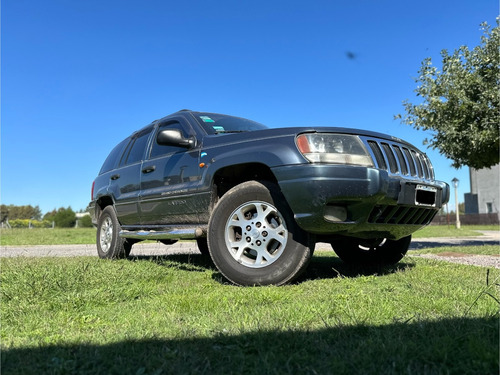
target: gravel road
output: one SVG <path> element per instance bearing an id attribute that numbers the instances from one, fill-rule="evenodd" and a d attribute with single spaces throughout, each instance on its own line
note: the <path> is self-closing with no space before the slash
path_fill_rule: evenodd
<path id="1" fill-rule="evenodd" d="M 97 256 L 96 245 L 53 245 L 47 246 L 43 246 L 4 246 L 0 247 L 0 257 L 59 257 L 82 256 Z M 483 236 L 473 237 L 451 238 L 418 238 L 413 240 L 410 246 L 410 250 L 416 250 L 446 246 L 450 247 L 467 246 L 496 245 L 500 245 L 500 233 L 495 231 L 485 231 Z M 173 245 L 166 246 L 159 243 L 140 243 L 133 246 L 131 256 L 152 256 L 182 254 L 197 254 L 199 253 L 195 242 L 180 242 Z M 441 254 L 428 254 L 412 255 L 410 251 L 408 255 L 416 257 L 430 258 L 457 263 L 488 267 L 492 267 L 500 269 L 500 254 L 495 256 L 473 255 L 449 251 Z M 330 245 L 323 243 L 318 243 L 316 247 L 316 251 L 327 250 L 331 250 Z"/>

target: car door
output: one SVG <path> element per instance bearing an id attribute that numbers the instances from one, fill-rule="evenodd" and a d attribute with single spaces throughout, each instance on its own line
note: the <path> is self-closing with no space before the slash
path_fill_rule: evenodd
<path id="1" fill-rule="evenodd" d="M 118 166 L 110 175 L 110 184 L 109 189 L 115 200 L 115 207 L 118 218 L 122 225 L 136 225 L 140 223 L 140 219 L 138 201 L 140 193 L 140 188 L 141 168 L 149 138 L 153 129 L 152 127 L 148 127 L 131 137 L 130 141 L 122 156 Z"/>
<path id="2" fill-rule="evenodd" d="M 185 138 L 194 137 L 195 133 L 191 127 L 182 117 L 170 119 L 158 125 L 151 143 L 150 158 L 143 163 L 141 173 L 141 196 L 139 201 L 141 213 L 141 224 L 147 225 L 191 224 L 198 222 L 198 214 L 200 210 L 197 192 L 200 182 L 199 148 L 195 147 L 191 149 L 184 147 L 158 145 L 157 136 L 162 130 L 171 129 L 179 129 Z"/>

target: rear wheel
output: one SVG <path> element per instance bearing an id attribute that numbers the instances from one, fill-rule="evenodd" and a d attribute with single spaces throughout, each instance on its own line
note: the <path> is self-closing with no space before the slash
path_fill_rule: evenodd
<path id="1" fill-rule="evenodd" d="M 219 271 L 231 282 L 241 285 L 280 285 L 292 281 L 305 269 L 312 255 L 312 250 L 309 244 L 308 235 L 298 227 L 294 220 L 293 215 L 277 185 L 266 182 L 249 181 L 236 186 L 229 191 L 220 199 L 211 216 L 208 232 L 208 241 L 210 254 Z"/>
<path id="2" fill-rule="evenodd" d="M 369 240 L 354 238 L 345 238 L 332 242 L 331 244 L 335 252 L 344 262 L 352 264 L 368 265 L 372 264 L 389 265 L 397 263 L 404 257 L 408 250 L 411 240 L 411 235 L 398 240 L 380 239 Z"/>
<path id="3" fill-rule="evenodd" d="M 122 228 L 119 223 L 113 206 L 106 206 L 98 219 L 96 241 L 98 254 L 100 258 L 115 259 L 120 259 L 128 257 L 131 251 L 132 243 L 118 236 Z"/>

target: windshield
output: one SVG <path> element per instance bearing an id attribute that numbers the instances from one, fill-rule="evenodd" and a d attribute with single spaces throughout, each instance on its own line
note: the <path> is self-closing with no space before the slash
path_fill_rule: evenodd
<path id="1" fill-rule="evenodd" d="M 202 127 L 206 130 L 208 134 L 235 133 L 267 129 L 268 127 L 257 122 L 242 118 L 226 115 L 210 113 L 192 112 L 193 115 Z"/>

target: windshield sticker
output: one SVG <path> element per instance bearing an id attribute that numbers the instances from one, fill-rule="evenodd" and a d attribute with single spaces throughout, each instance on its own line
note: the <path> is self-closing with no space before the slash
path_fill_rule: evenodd
<path id="1" fill-rule="evenodd" d="M 217 132 L 221 132 L 225 131 L 224 127 L 220 126 L 213 126 L 213 129 Z"/>
<path id="2" fill-rule="evenodd" d="M 203 122 L 208 123 L 214 123 L 215 121 L 208 116 L 200 116 L 200 118 L 201 118 Z"/>

